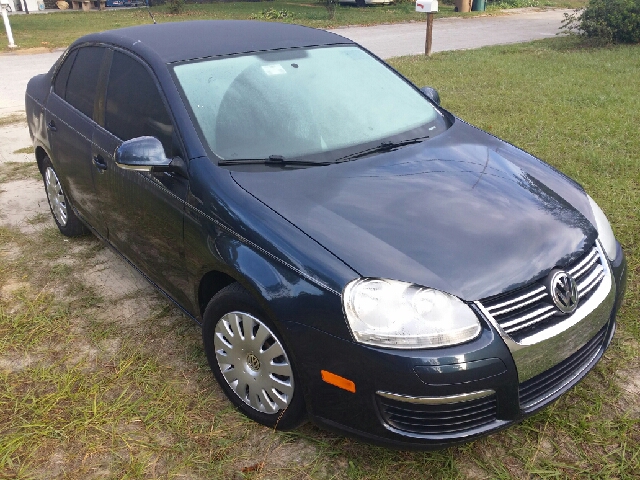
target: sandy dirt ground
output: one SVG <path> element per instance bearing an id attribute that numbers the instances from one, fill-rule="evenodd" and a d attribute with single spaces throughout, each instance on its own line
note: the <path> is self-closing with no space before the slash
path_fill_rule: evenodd
<path id="1" fill-rule="evenodd" d="M 106 248 L 97 255 L 92 264 L 83 273 L 83 277 L 87 283 L 99 288 L 105 298 L 115 301 L 116 311 L 109 312 L 111 316 L 126 319 L 134 315 L 139 306 L 144 312 L 149 310 L 148 305 L 133 305 L 131 300 L 116 302 L 118 300 L 138 294 L 155 296 L 153 287 L 136 271 L 109 249 Z M 42 181 L 36 178 L 9 180 L 0 184 L 0 225 L 18 227 L 22 233 L 32 234 L 48 226 L 54 225 Z M 17 123 L 0 127 L 0 165 L 4 165 L 22 163 L 26 165 L 35 162 L 33 153 L 15 153 L 16 151 L 31 146 L 31 141 L 26 123 Z"/>
<path id="2" fill-rule="evenodd" d="M 17 226 L 25 233 L 31 233 L 38 227 L 26 221 L 39 214 L 49 214 L 49 209 L 42 183 L 34 179 L 23 179 L 0 184 L 0 224 Z M 0 165 L 11 163 L 26 163 L 34 161 L 32 153 L 13 153 L 17 150 L 31 146 L 31 141 L 26 123 L 18 123 L 0 127 Z"/>

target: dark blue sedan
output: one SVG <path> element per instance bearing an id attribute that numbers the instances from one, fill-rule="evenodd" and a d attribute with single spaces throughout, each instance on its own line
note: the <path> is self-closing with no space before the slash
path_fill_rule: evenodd
<path id="1" fill-rule="evenodd" d="M 357 44 L 335 34 L 294 25 L 238 21 L 198 21 L 134 27 L 84 36 L 69 47 L 49 73 L 32 78 L 26 93 L 27 118 L 53 217 L 64 236 L 93 233 L 113 248 L 202 328 L 204 346 L 213 374 L 230 401 L 247 416 L 269 427 L 292 428 L 307 417 L 319 425 L 381 444 L 403 448 L 437 448 L 502 429 L 554 401 L 584 377 L 600 359 L 614 336 L 616 313 L 625 291 L 626 259 L 603 212 L 576 182 L 529 154 L 470 125 L 443 109 L 433 88 L 419 89 Z"/>

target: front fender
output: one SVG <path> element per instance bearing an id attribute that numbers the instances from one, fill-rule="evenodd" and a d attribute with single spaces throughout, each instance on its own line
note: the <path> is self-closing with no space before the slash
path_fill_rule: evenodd
<path id="1" fill-rule="evenodd" d="M 223 233 L 215 239 L 215 253 L 225 265 L 229 267 L 232 276 L 250 292 L 273 322 L 277 325 L 283 322 L 292 322 L 304 324 L 338 337 L 351 340 L 351 336 L 342 311 L 341 295 L 296 271 L 290 266 L 255 246 L 246 244 L 231 234 Z"/>

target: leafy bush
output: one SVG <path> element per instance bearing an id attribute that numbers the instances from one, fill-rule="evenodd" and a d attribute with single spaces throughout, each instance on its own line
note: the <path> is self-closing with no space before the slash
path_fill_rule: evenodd
<path id="1" fill-rule="evenodd" d="M 185 4 L 185 0 L 170 0 L 167 2 L 169 7 L 168 8 L 169 12 L 173 14 L 179 14 L 183 12 L 184 10 Z"/>
<path id="2" fill-rule="evenodd" d="M 539 0 L 491 0 L 487 2 L 487 7 L 491 7 L 493 9 L 505 9 L 516 8 L 535 7 L 539 6 Z"/>
<path id="3" fill-rule="evenodd" d="M 290 19 L 295 15 L 293 13 L 285 9 L 277 10 L 273 8 L 268 8 L 270 9 L 263 10 L 256 14 L 253 14 L 248 18 L 253 19 L 267 19 L 271 20 Z"/>
<path id="4" fill-rule="evenodd" d="M 561 28 L 567 32 L 601 40 L 607 43 L 640 43 L 640 0 L 590 0 L 585 9 L 579 10 L 572 14 L 566 14 Z"/>

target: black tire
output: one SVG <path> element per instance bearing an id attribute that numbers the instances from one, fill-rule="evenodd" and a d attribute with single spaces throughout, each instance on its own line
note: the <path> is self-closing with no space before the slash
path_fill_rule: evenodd
<path id="1" fill-rule="evenodd" d="M 87 229 L 75 214 L 67 197 L 63 190 L 51 161 L 49 157 L 44 157 L 42 164 L 42 174 L 45 190 L 52 215 L 60 232 L 67 237 L 74 237 L 90 233 Z"/>
<path id="2" fill-rule="evenodd" d="M 356 6 L 359 7 L 365 7 L 366 5 L 365 0 L 355 0 Z"/>
<path id="3" fill-rule="evenodd" d="M 263 425 L 281 430 L 288 430 L 296 427 L 304 420 L 305 408 L 301 384 L 292 362 L 292 357 L 276 328 L 261 310 L 249 293 L 239 283 L 233 283 L 220 291 L 211 299 L 204 313 L 202 333 L 205 352 L 211 369 L 218 383 L 228 398 L 237 409 L 253 420 Z M 291 376 L 276 374 L 278 382 L 282 382 L 282 386 L 274 383 L 273 376 L 268 373 L 274 363 L 276 367 L 290 372 Z M 245 322 L 251 322 L 252 328 L 251 338 L 243 332 Z M 283 353 L 267 362 L 265 360 L 278 351 L 280 346 Z M 268 391 L 260 387 L 266 382 L 276 389 Z M 240 327 L 230 324 L 238 321 Z M 266 339 L 260 344 L 261 338 L 266 335 Z M 290 384 L 291 389 L 285 388 L 286 383 Z M 225 375 L 221 369 L 221 364 L 225 370 Z M 244 394 L 242 398 L 237 389 Z M 231 365 L 224 362 L 236 362 Z M 255 344 L 250 343 L 255 337 Z"/>

